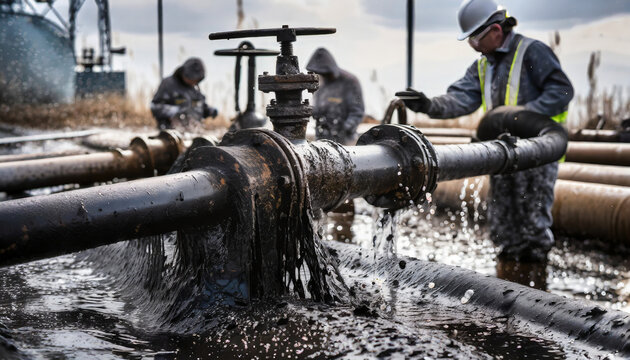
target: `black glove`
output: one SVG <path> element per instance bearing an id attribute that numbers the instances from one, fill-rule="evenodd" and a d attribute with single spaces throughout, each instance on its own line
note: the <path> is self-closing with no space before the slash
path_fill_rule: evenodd
<path id="1" fill-rule="evenodd" d="M 218 110 L 216 108 L 209 106 L 206 104 L 204 104 L 203 115 L 204 118 L 209 117 L 215 118 L 218 114 Z"/>
<path id="2" fill-rule="evenodd" d="M 410 109 L 415 112 L 427 113 L 431 105 L 431 100 L 423 93 L 410 88 L 405 91 L 401 91 L 394 94 L 398 97 L 405 103 L 406 107 Z"/>

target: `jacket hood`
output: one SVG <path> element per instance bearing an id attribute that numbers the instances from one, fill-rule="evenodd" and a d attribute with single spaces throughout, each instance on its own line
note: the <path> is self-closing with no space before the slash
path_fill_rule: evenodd
<path id="1" fill-rule="evenodd" d="M 205 78 L 205 69 L 202 61 L 198 58 L 193 57 L 185 61 L 183 65 L 182 65 L 176 69 L 174 75 L 183 81 L 183 77 L 199 82 Z"/>
<path id="2" fill-rule="evenodd" d="M 332 74 L 334 78 L 339 77 L 340 69 L 336 63 L 333 57 L 327 49 L 323 48 L 318 48 L 311 57 L 306 67 L 307 70 L 319 74 Z"/>

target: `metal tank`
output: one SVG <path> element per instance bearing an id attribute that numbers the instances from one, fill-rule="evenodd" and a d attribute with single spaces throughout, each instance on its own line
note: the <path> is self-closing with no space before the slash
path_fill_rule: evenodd
<path id="1" fill-rule="evenodd" d="M 5 104 L 30 103 L 69 103 L 74 99 L 75 61 L 71 41 L 66 31 L 47 19 L 39 15 L 27 13 L 19 2 L 3 1 L 0 5 L 0 103 Z"/>

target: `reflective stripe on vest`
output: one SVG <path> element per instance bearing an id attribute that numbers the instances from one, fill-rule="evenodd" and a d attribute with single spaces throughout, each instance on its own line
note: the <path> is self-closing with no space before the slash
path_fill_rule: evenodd
<path id="1" fill-rule="evenodd" d="M 517 46 L 509 72 L 504 103 L 506 105 L 518 105 L 518 97 L 520 85 L 520 80 L 523 61 L 527 49 L 534 40 L 527 38 L 522 38 Z M 481 90 L 482 106 L 484 112 L 491 110 L 493 106 L 491 88 L 492 88 L 493 66 L 487 67 L 487 58 L 483 55 L 478 61 L 478 72 Z M 565 123 L 569 112 L 566 111 L 550 118 L 559 123 Z"/>

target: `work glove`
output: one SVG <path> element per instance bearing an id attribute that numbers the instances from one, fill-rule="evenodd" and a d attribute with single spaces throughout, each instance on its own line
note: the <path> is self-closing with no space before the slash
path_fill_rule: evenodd
<path id="1" fill-rule="evenodd" d="M 179 113 L 181 109 L 179 106 L 166 104 L 162 103 L 156 103 L 152 102 L 150 106 L 151 110 L 155 117 L 162 118 L 171 118 L 175 116 Z"/>
<path id="2" fill-rule="evenodd" d="M 209 106 L 206 104 L 204 104 L 204 115 L 203 113 L 204 118 L 209 117 L 215 118 L 218 114 L 218 110 L 216 108 Z"/>
<path id="3" fill-rule="evenodd" d="M 425 114 L 429 111 L 431 104 L 431 100 L 423 93 L 407 87 L 407 91 L 401 91 L 394 94 L 405 103 L 405 106 L 415 112 L 425 113 Z"/>

